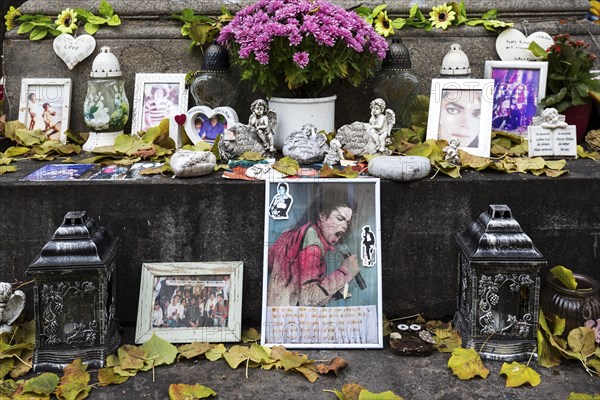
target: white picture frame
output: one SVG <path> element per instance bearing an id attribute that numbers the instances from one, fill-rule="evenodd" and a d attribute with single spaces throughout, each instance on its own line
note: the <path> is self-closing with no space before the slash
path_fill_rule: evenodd
<path id="1" fill-rule="evenodd" d="M 185 83 L 185 74 L 175 73 L 138 73 L 135 77 L 135 84 L 133 104 L 132 123 L 132 133 L 136 133 L 140 131 L 145 131 L 152 126 L 156 126 L 165 118 L 169 118 L 169 136 L 176 142 L 176 147 L 180 147 L 180 129 L 174 117 L 178 115 L 185 114 L 188 108 L 188 90 Z M 162 91 L 162 97 L 158 97 Z"/>
<path id="2" fill-rule="evenodd" d="M 241 324 L 243 269 L 243 261 L 231 261 L 227 262 L 184 262 L 162 263 L 144 263 L 142 267 L 135 340 L 136 344 L 146 342 L 154 334 L 172 343 L 209 342 L 237 342 L 241 340 Z M 198 315 L 191 310 L 194 300 L 197 306 L 202 302 L 203 311 L 199 306 L 197 311 L 203 315 Z M 188 314 L 185 315 L 184 297 L 189 303 Z M 212 308 L 213 312 L 209 313 L 213 297 L 217 303 Z M 154 315 L 162 313 L 162 320 Z M 222 307 L 218 306 L 221 301 Z"/>
<path id="3" fill-rule="evenodd" d="M 267 346 L 283 345 L 287 348 L 383 348 L 381 278 L 382 274 L 379 194 L 380 180 L 375 178 L 357 179 L 325 179 L 273 180 L 266 182 L 262 325 L 261 344 Z M 359 275 L 354 276 L 347 267 L 347 262 L 356 262 L 360 268 Z M 300 266 L 301 259 L 318 261 L 308 266 Z M 306 252 L 319 253 L 321 257 L 305 257 Z M 293 265 L 286 262 L 293 259 Z"/>
<path id="4" fill-rule="evenodd" d="M 71 104 L 72 80 L 69 78 L 23 78 L 21 84 L 21 88 L 19 110 L 19 121 L 23 123 L 27 129 L 33 130 L 36 129 L 43 131 L 47 138 L 66 143 L 67 139 L 65 132 L 69 129 L 69 123 Z"/>
<path id="5" fill-rule="evenodd" d="M 428 140 L 457 139 L 461 141 L 459 148 L 476 156 L 485 157 L 490 157 L 491 127 L 494 83 L 493 79 L 436 79 L 432 80 L 426 138 Z"/>
<path id="6" fill-rule="evenodd" d="M 485 61 L 484 78 L 494 79 L 494 95 L 492 118 L 492 129 L 508 132 L 527 137 L 527 129 L 532 123 L 533 118 L 536 114 L 538 102 L 546 96 L 546 86 L 548 70 L 548 63 L 544 61 L 489 61 Z"/>

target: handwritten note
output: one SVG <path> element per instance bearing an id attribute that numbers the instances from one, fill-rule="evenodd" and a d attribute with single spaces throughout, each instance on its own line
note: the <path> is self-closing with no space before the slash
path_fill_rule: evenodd
<path id="1" fill-rule="evenodd" d="M 547 32 L 535 32 L 526 37 L 523 33 L 516 29 L 509 28 L 500 33 L 496 41 L 496 50 L 499 56 L 502 61 L 533 61 L 538 60 L 528 49 L 530 43 L 534 41 L 543 48 L 545 49 L 549 47 L 554 43 L 552 38 Z"/>

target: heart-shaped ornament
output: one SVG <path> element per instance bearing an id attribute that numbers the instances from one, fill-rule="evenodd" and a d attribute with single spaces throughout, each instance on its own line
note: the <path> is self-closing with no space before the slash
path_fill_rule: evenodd
<path id="1" fill-rule="evenodd" d="M 75 38 L 68 34 L 61 34 L 54 39 L 53 46 L 55 52 L 66 64 L 70 71 L 80 62 L 92 54 L 96 46 L 96 41 L 91 35 L 83 34 Z"/>
<path id="2" fill-rule="evenodd" d="M 499 56 L 502 61 L 512 61 L 516 60 L 527 61 L 534 61 L 539 60 L 528 49 L 530 43 L 534 41 L 544 49 L 546 49 L 551 46 L 554 42 L 551 36 L 545 32 L 535 32 L 526 37 L 523 33 L 516 29 L 510 28 L 500 33 L 496 41 L 496 50 Z"/>
<path id="3" fill-rule="evenodd" d="M 213 143 L 216 138 L 219 134 L 223 133 L 225 129 L 232 126 L 239 121 L 238 115 L 234 109 L 230 107 L 216 107 L 214 110 L 207 106 L 195 106 L 186 113 L 187 117 L 185 123 L 185 132 L 194 145 L 202 141 Z"/>
<path id="4" fill-rule="evenodd" d="M 187 118 L 186 114 L 179 114 L 181 115 L 176 115 L 174 118 L 176 122 L 179 126 L 183 126 L 184 125 Z"/>

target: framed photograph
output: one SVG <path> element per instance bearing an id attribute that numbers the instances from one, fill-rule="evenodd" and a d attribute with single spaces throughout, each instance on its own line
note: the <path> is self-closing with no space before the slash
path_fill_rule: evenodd
<path id="1" fill-rule="evenodd" d="M 261 343 L 266 346 L 281 345 L 290 348 L 381 348 L 383 344 L 382 322 L 380 217 L 379 204 L 379 179 L 366 178 L 362 179 L 321 179 L 275 180 L 266 182 L 263 302 Z"/>
<path id="2" fill-rule="evenodd" d="M 241 340 L 241 319 L 242 295 L 243 261 L 228 262 L 143 263 L 142 269 L 135 342 L 140 343 L 146 342 L 154 334 L 172 343 L 209 342 L 236 342 Z"/>
<path id="3" fill-rule="evenodd" d="M 477 156 L 486 157 L 490 156 L 491 127 L 494 81 L 490 79 L 432 79 L 426 139 L 445 140 L 449 142 L 453 139 L 459 140 L 459 148 Z"/>
<path id="4" fill-rule="evenodd" d="M 188 108 L 188 91 L 185 86 L 185 74 L 136 74 L 133 105 L 132 132 L 145 131 L 151 127 L 159 125 L 162 120 L 166 118 L 170 118 L 170 135 L 175 141 L 179 134 L 179 128 L 177 123 L 174 118 L 177 115 L 185 114 Z"/>
<path id="5" fill-rule="evenodd" d="M 527 127 L 531 125 L 533 118 L 536 114 L 536 107 L 540 100 L 545 97 L 547 74 L 548 67 L 546 62 L 522 61 L 485 61 L 484 77 L 494 79 L 494 93 L 492 123 L 493 129 L 517 134 L 523 136 L 527 136 Z"/>
<path id="6" fill-rule="evenodd" d="M 69 127 L 70 105 L 71 100 L 72 82 L 70 78 L 61 79 L 61 78 L 44 79 L 32 78 L 22 79 L 19 112 L 19 121 L 25 124 L 26 128 L 30 130 L 40 129 L 44 133 L 47 138 L 60 141 L 66 143 L 66 137 L 65 132 Z"/>

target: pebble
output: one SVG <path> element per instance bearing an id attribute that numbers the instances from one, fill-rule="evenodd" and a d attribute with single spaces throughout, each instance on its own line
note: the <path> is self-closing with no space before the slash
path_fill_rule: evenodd
<path id="1" fill-rule="evenodd" d="M 193 177 L 206 175 L 212 172 L 216 163 L 216 158 L 214 154 L 208 151 L 201 151 L 179 150 L 171 157 L 170 164 L 175 176 L 180 177 Z"/>
<path id="2" fill-rule="evenodd" d="M 428 176 L 431 170 L 431 165 L 428 158 L 419 156 L 379 156 L 370 160 L 368 168 L 369 174 L 381 178 L 405 182 L 418 180 Z"/>

